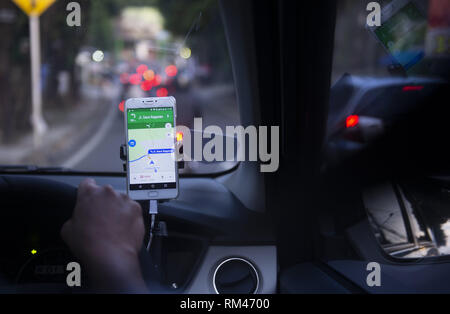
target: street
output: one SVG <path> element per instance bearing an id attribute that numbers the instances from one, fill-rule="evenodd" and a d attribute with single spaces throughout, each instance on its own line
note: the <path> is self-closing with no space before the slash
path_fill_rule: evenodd
<path id="1" fill-rule="evenodd" d="M 125 139 L 123 115 L 118 109 L 117 105 L 114 101 L 111 105 L 104 119 L 95 132 L 90 134 L 85 140 L 82 146 L 74 152 L 75 153 L 61 163 L 63 167 L 69 168 L 81 171 L 98 173 L 99 172 L 123 172 L 122 162 L 119 157 L 119 147 L 125 143 Z M 232 86 L 213 86 L 206 88 L 190 89 L 189 92 L 176 93 L 178 115 L 177 124 L 193 128 L 193 117 L 203 117 L 203 121 L 204 127 L 211 125 L 216 125 L 224 129 L 228 125 L 236 125 L 238 122 L 237 106 L 235 105 L 234 90 Z"/>

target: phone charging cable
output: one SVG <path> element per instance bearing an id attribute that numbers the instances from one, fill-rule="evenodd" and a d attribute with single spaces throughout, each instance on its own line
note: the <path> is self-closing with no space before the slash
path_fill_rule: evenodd
<path id="1" fill-rule="evenodd" d="M 147 246 L 147 251 L 150 251 L 151 246 L 154 234 L 154 232 L 156 216 L 158 213 L 158 201 L 156 200 L 150 200 L 149 212 L 151 221 L 150 222 L 149 234 L 149 238 Z"/>

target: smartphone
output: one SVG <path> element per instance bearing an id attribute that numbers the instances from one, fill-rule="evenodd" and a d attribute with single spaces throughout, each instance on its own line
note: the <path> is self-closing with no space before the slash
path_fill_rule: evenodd
<path id="1" fill-rule="evenodd" d="M 127 100 L 125 104 L 125 123 L 127 150 L 127 193 L 132 200 L 165 200 L 177 198 L 179 193 L 178 166 L 176 159 L 176 101 L 174 97 L 164 97 L 160 98 L 137 98 Z"/>
<path id="2" fill-rule="evenodd" d="M 381 14 L 381 26 L 376 26 L 372 27 L 366 26 L 369 30 L 398 64 L 402 66 L 405 70 L 408 70 L 421 61 L 425 56 L 425 40 L 428 24 L 426 10 L 426 4 L 420 0 L 394 0 L 383 8 Z"/>

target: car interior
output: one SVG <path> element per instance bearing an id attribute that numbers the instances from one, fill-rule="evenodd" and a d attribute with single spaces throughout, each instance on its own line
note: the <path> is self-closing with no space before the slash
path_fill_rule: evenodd
<path id="1" fill-rule="evenodd" d="M 423 293 L 450 293 L 450 283 L 442 279 L 450 274 L 450 259 L 438 249 L 444 247 L 449 233 L 440 229 L 450 218 L 450 189 L 448 135 L 448 63 L 442 63 L 440 80 L 370 82 L 347 75 L 333 87 L 332 77 L 338 7 L 336 1 L 220 0 L 218 4 L 231 64 L 239 118 L 243 126 L 280 126 L 280 161 L 278 171 L 261 174 L 258 162 L 238 162 L 225 171 L 214 173 L 180 173 L 179 198 L 159 204 L 159 220 L 164 222 L 164 235 L 155 237 L 150 254 L 143 249 L 140 255 L 141 268 L 150 292 L 158 294 L 332 294 Z M 60 238 L 61 227 L 71 216 L 75 206 L 78 185 L 86 178 L 94 178 L 99 185 L 111 185 L 119 192 L 126 193 L 126 174 L 11 165 L 0 168 L 0 293 L 84 293 L 83 288 L 71 288 L 66 285 L 65 265 L 77 260 Z M 368 129 L 375 128 L 376 136 L 365 137 L 366 133 L 344 125 L 348 114 L 371 117 Z M 368 263 L 380 263 L 382 286 L 367 285 Z M 395 112 L 379 127 L 385 111 L 395 106 Z M 405 85 L 422 86 L 423 90 L 400 91 Z M 144 220 L 148 221 L 148 202 L 142 202 Z M 120 146 L 109 156 L 120 161 Z M 351 104 L 344 110 L 332 110 L 345 102 Z M 39 248 L 39 254 L 30 255 L 30 248 Z"/>

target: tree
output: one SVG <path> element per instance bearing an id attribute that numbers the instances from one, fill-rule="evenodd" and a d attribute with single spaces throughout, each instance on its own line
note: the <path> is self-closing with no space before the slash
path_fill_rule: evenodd
<path id="1" fill-rule="evenodd" d="M 0 50 L 0 125 L 0 139 L 4 142 L 12 142 L 17 132 L 30 126 L 29 120 L 22 117 L 29 117 L 29 107 L 27 103 L 30 97 L 28 85 L 30 87 L 29 55 L 27 48 L 29 45 L 27 40 L 28 32 L 28 17 L 10 1 L 1 1 L 0 8 L 3 12 L 9 12 L 13 18 L 11 21 L 0 23 L 0 38 L 2 38 L 2 47 Z"/>

